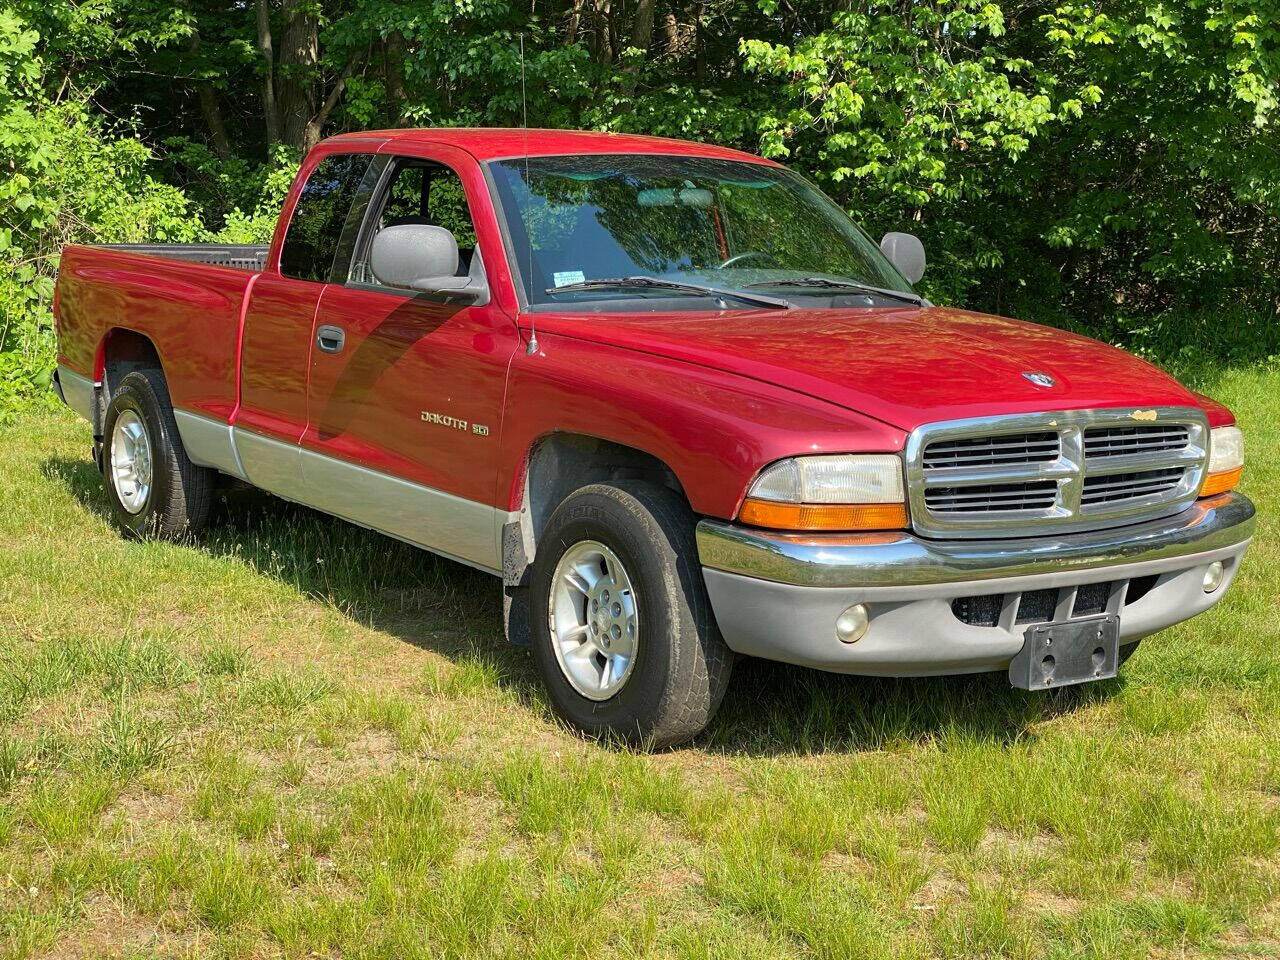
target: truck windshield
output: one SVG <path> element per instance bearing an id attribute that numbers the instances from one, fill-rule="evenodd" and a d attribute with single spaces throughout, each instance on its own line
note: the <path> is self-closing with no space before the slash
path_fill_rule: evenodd
<path id="1" fill-rule="evenodd" d="M 754 292 L 799 301 L 809 298 L 830 301 L 854 295 L 860 305 L 915 302 L 908 284 L 867 237 L 832 200 L 787 169 L 737 161 L 668 155 L 584 155 L 522 158 L 491 162 L 490 167 L 529 305 L 543 305 L 657 297 L 695 309 L 707 309 L 707 297 L 696 290 L 634 281 L 647 277 L 731 291 Z M 615 285 L 591 281 L 630 280 Z"/>

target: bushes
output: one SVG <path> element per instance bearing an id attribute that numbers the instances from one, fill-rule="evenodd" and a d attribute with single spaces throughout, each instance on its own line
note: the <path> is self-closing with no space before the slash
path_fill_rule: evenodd
<path id="1" fill-rule="evenodd" d="M 7 419 L 25 402 L 51 402 L 48 388 L 56 357 L 51 301 L 60 251 L 68 243 L 196 242 L 213 239 L 234 242 L 261 242 L 271 234 L 276 211 L 296 168 L 296 159 L 282 152 L 260 170 L 243 164 L 234 169 L 248 213 L 234 207 L 216 233 L 208 230 L 183 191 L 154 177 L 154 152 L 125 124 L 110 127 L 97 117 L 86 96 L 52 99 L 44 91 L 38 36 L 10 13 L 0 13 L 0 158 L 8 175 L 0 182 L 0 421 Z"/>
<path id="2" fill-rule="evenodd" d="M 41 395 L 48 384 L 56 353 L 50 308 L 59 252 L 65 244 L 75 242 L 189 242 L 203 236 L 203 228 L 179 190 L 157 182 L 146 172 L 152 154 L 139 140 L 129 136 L 110 137 L 90 117 L 83 104 L 40 104 L 26 110 L 12 108 L 3 120 L 3 140 L 11 174 L 0 190 L 0 307 L 3 315 L 0 363 L 4 384 L 0 389 L 0 418 L 10 415 L 20 398 Z"/>
<path id="3" fill-rule="evenodd" d="M 200 236 L 203 229 L 181 192 L 149 176 L 150 150 L 127 132 L 111 134 L 94 118 L 84 98 L 49 98 L 44 91 L 43 62 L 38 54 L 39 36 L 8 10 L 0 14 L 0 155 L 7 175 L 0 185 L 0 419 L 10 416 L 18 403 L 27 398 L 45 397 L 56 354 L 50 307 L 59 251 L 68 242 L 185 241 Z"/>

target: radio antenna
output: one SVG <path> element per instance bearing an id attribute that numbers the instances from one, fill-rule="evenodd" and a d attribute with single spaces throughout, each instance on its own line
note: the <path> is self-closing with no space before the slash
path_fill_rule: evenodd
<path id="1" fill-rule="evenodd" d="M 531 201 L 532 195 L 529 171 L 528 125 L 525 55 L 524 44 L 524 34 L 520 33 L 519 38 L 520 68 L 522 108 L 522 124 L 524 177 L 528 199 Z M 529 221 L 526 219 L 524 230 L 526 245 L 526 262 L 527 266 L 526 281 L 529 285 L 530 295 L 530 337 L 525 354 L 531 356 L 538 352 L 539 346 L 536 333 L 536 312 L 533 308 L 532 298 L 533 270 L 533 255 Z"/>

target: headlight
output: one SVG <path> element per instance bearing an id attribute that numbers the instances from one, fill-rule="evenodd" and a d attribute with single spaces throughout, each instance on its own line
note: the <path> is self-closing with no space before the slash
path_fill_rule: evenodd
<path id="1" fill-rule="evenodd" d="M 1210 453 L 1207 473 L 1199 496 L 1210 496 L 1232 490 L 1238 483 L 1242 474 L 1244 459 L 1244 446 L 1242 433 L 1238 427 L 1228 426 L 1212 429 L 1210 437 Z"/>
<path id="2" fill-rule="evenodd" d="M 901 461 L 896 455 L 863 455 L 805 456 L 779 461 L 763 469 L 751 486 L 739 514 L 741 522 L 768 528 L 792 530 L 879 530 L 904 528 L 907 521 Z"/>

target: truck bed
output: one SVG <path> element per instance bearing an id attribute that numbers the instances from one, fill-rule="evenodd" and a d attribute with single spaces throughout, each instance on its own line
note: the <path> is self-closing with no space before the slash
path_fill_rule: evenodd
<path id="1" fill-rule="evenodd" d="M 201 263 L 234 268 L 251 272 L 259 272 L 263 270 L 269 246 L 263 245 L 216 244 L 99 244 L 100 248 L 147 256 Z"/>
<path id="2" fill-rule="evenodd" d="M 101 378 L 101 359 L 107 340 L 122 331 L 139 334 L 148 339 L 164 365 L 174 408 L 225 421 L 237 403 L 238 342 L 244 300 L 266 256 L 267 247 L 219 244 L 69 246 L 63 251 L 58 278 L 56 319 L 60 345 L 59 365 L 90 382 Z"/>

